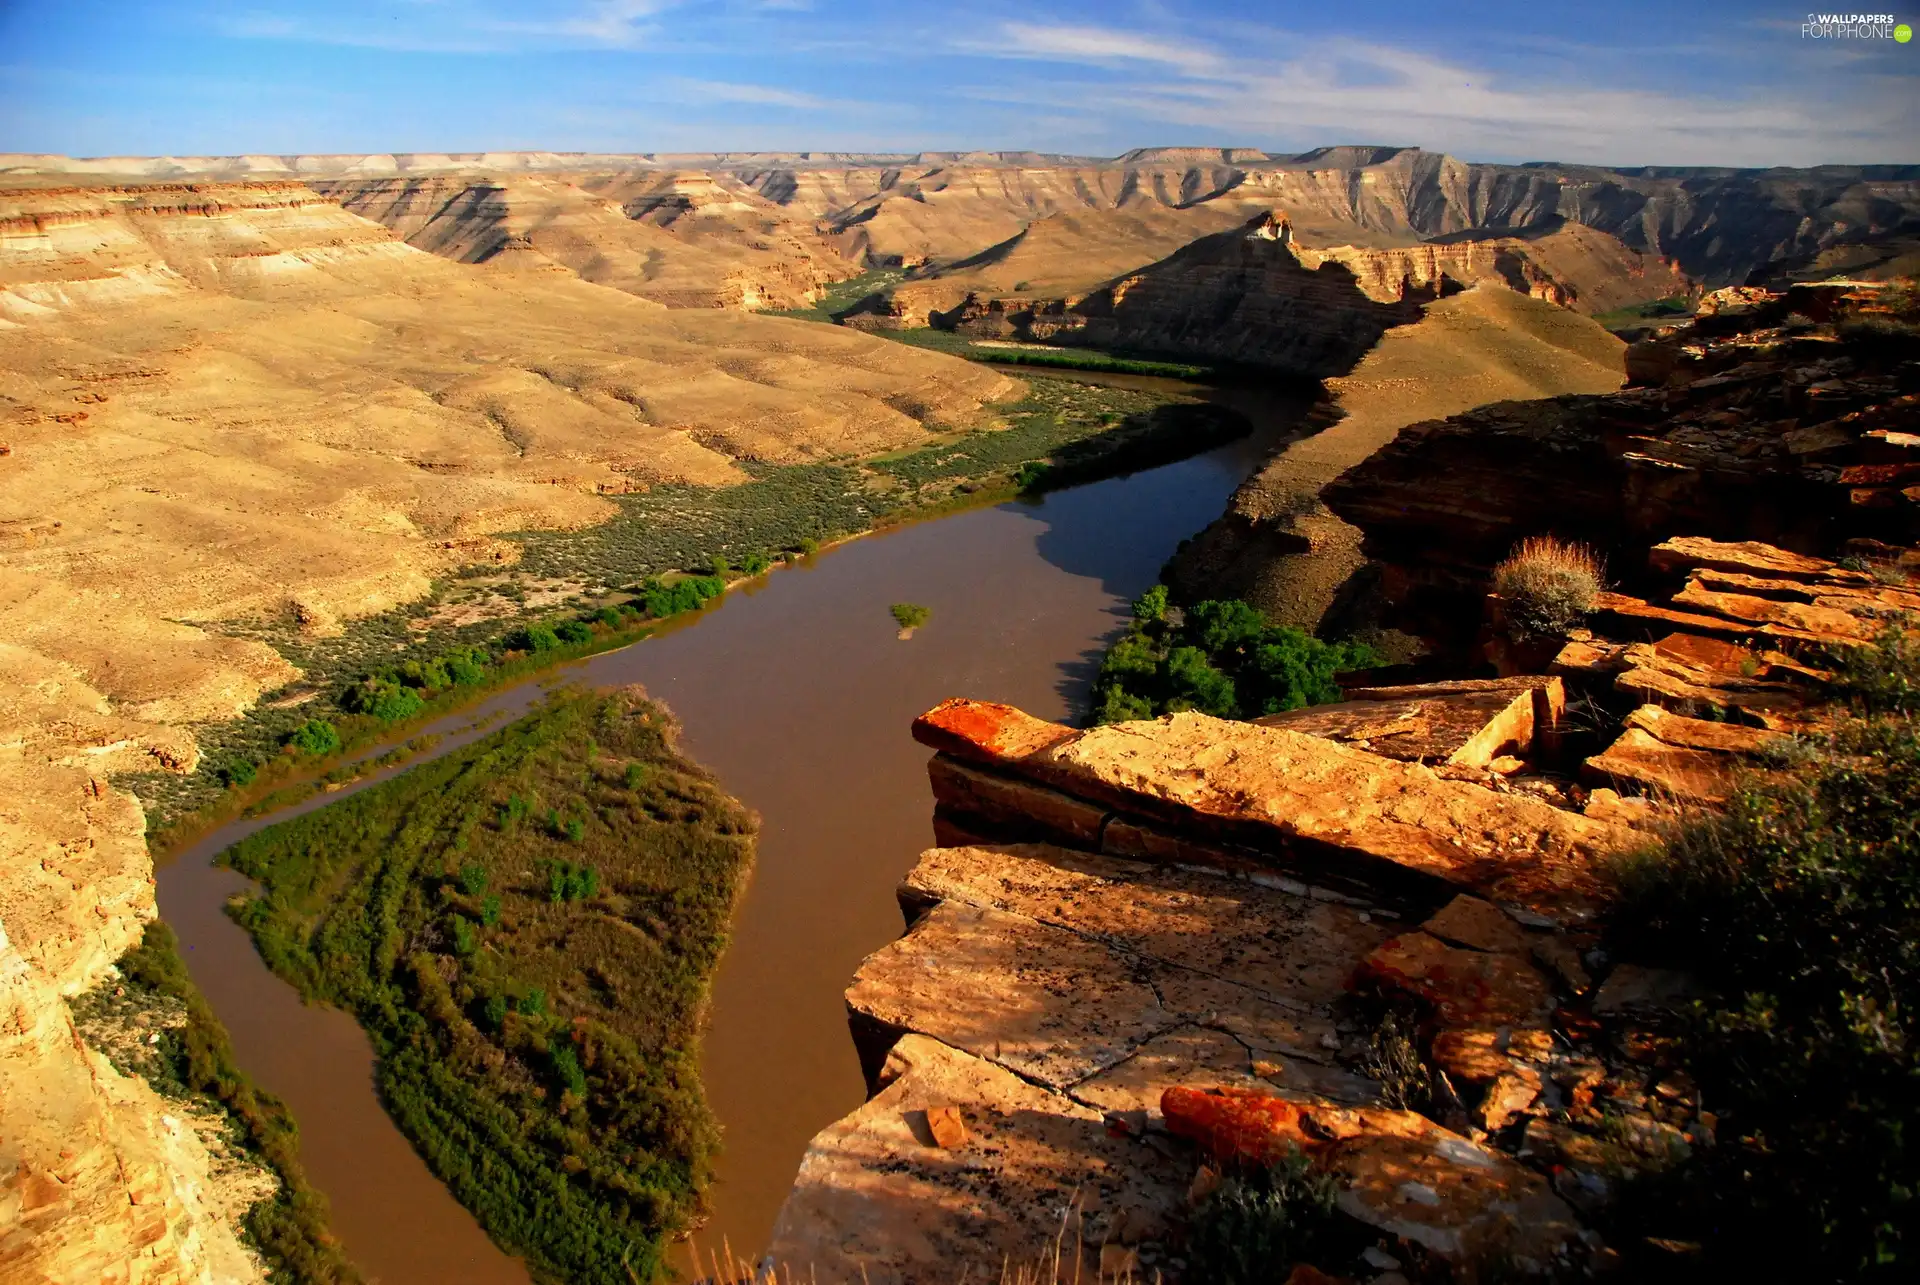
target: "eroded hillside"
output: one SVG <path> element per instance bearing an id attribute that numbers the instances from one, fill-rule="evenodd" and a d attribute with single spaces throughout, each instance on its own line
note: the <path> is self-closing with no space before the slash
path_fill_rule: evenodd
<path id="1" fill-rule="evenodd" d="M 198 756 L 191 724 L 233 718 L 296 672 L 275 650 L 230 635 L 236 621 L 279 621 L 322 633 L 425 593 L 434 575 L 458 564 L 513 556 L 494 532 L 593 523 L 613 508 L 603 495 L 668 480 L 723 484 L 742 478 L 741 462 L 839 458 L 921 442 L 934 427 L 979 423 L 1018 384 L 981 367 L 837 329 L 721 311 L 677 311 L 564 273 L 465 266 L 422 252 L 297 183 L 46 189 L 0 196 L 0 924 L 0 1074 L 6 1085 L 0 1163 L 10 1175 L 0 1255 L 36 1280 L 98 1281 L 139 1259 L 143 1280 L 239 1279 L 252 1270 L 205 1181 L 207 1161 L 190 1129 L 164 1122 L 159 1100 L 79 1045 L 62 999 L 95 984 L 155 912 L 141 807 L 109 774 L 193 769 Z"/>

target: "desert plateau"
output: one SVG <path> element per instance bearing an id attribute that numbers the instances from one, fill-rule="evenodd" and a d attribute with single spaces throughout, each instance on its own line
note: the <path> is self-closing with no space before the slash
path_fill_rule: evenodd
<path id="1" fill-rule="evenodd" d="M 1652 40 L 1653 6 L 1570 15 L 1230 13 L 1211 2 L 1037 13 L 989 5 L 961 25 L 921 4 L 270 4 L 246 14 L 168 3 L 0 9 L 13 68 L 1 92 L 0 330 L 0 1285 L 1069 1285 L 1478 1285 L 1516 1281 L 1902 1281 L 1920 1260 L 1920 843 L 1920 161 L 1909 144 L 1920 74 L 1900 15 L 1720 15 L 1716 49 Z"/>

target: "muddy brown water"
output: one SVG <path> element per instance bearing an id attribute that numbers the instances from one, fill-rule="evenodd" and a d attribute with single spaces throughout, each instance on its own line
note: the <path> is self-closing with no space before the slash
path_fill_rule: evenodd
<path id="1" fill-rule="evenodd" d="M 1306 399 L 1285 391 L 1221 389 L 1212 396 L 1255 422 L 1253 437 L 1172 465 L 861 538 L 738 590 L 690 624 L 558 671 L 433 725 L 443 754 L 525 708 L 555 682 L 641 683 L 680 718 L 685 749 L 763 818 L 757 862 L 718 975 L 703 1056 L 704 1086 L 725 1133 L 710 1221 L 698 1243 L 750 1256 L 764 1245 L 809 1138 L 863 1101 L 863 1082 L 846 1024 L 843 993 L 862 958 L 901 933 L 895 885 L 932 840 L 926 752 L 908 735 L 912 717 L 951 695 L 1006 701 L 1046 718 L 1078 717 L 1102 649 L 1180 541 L 1218 517 L 1234 488 L 1302 423 Z M 505 1285 L 529 1280 L 524 1266 L 494 1246 L 426 1168 L 377 1102 L 368 1039 L 345 1012 L 306 1005 L 266 968 L 222 907 L 247 881 L 210 861 L 246 833 L 334 801 L 371 781 L 211 833 L 157 871 L 159 903 L 195 980 L 230 1031 L 240 1065 L 293 1109 L 307 1173 L 332 1204 L 334 1230 L 353 1259 L 379 1285 Z M 899 640 L 887 607 L 902 600 L 928 605 L 932 619 L 909 640 Z"/>

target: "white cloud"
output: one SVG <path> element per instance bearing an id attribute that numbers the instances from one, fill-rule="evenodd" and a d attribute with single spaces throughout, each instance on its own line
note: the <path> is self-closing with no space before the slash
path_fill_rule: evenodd
<path id="1" fill-rule="evenodd" d="M 590 0 L 554 6 L 551 14 L 534 20 L 513 16 L 491 0 L 416 0 L 406 11 L 382 4 L 367 10 L 348 3 L 323 20 L 290 17 L 270 11 L 254 10 L 216 20 L 222 32 L 231 36 L 431 53 L 513 53 L 531 47 L 639 49 L 659 32 L 654 19 L 680 0 Z"/>
<path id="2" fill-rule="evenodd" d="M 1218 56 L 1183 42 L 1108 27 L 1049 25 L 1007 21 L 1000 27 L 1000 41 L 961 44 L 967 51 L 998 56 L 1102 66 L 1144 63 L 1170 66 L 1192 74 L 1205 74 L 1221 65 Z"/>
<path id="3" fill-rule="evenodd" d="M 1106 121 L 1110 132 L 1143 137 L 1180 125 L 1185 138 L 1306 146 L 1355 141 L 1415 144 L 1472 158 L 1559 160 L 1607 165 L 1667 164 L 1757 165 L 1916 159 L 1908 121 L 1915 86 L 1912 78 L 1851 73 L 1843 79 L 1806 76 L 1809 88 L 1773 80 L 1762 92 L 1649 90 L 1570 80 L 1563 74 L 1544 84 L 1455 62 L 1425 52 L 1350 38 L 1312 39 L 1275 34 L 1262 44 L 1287 50 L 1284 60 L 1256 59 L 1115 29 L 1008 24 L 1006 48 L 961 44 L 966 53 L 1021 59 L 1044 57 L 1112 69 L 1126 62 L 1157 64 L 1173 73 L 1148 80 L 1056 80 L 1041 88 L 974 89 L 969 96 L 1080 112 Z"/>

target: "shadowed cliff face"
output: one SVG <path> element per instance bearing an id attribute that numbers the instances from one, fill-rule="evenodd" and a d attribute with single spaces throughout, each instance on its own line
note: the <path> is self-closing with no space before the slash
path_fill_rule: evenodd
<path id="1" fill-rule="evenodd" d="M 1439 286 L 1400 292 L 1388 303 L 1369 298 L 1350 267 L 1332 260 L 1310 269 L 1291 246 L 1291 225 L 1267 214 L 1244 227 L 1202 238 L 1162 262 L 1108 285 L 1064 311 L 1060 317 L 1033 317 L 1026 329 L 1036 337 L 1105 348 L 1198 357 L 1268 367 L 1312 378 L 1344 374 L 1393 326 L 1418 320 L 1421 303 L 1438 296 Z"/>
<path id="2" fill-rule="evenodd" d="M 1697 322 L 1626 349 L 1625 369 L 1635 387 L 1617 393 L 1491 404 L 1450 418 L 1417 423 L 1324 490 L 1327 506 L 1365 532 L 1364 554 L 1383 566 L 1386 591 L 1402 626 L 1444 647 L 1463 645 L 1491 570 L 1523 537 L 1549 533 L 1594 544 L 1631 589 L 1648 546 L 1675 529 L 1723 540 L 1761 539 L 1799 553 L 1837 554 L 1848 538 L 1910 544 L 1920 535 L 1920 450 L 1919 340 L 1886 314 L 1910 307 L 1899 288 L 1842 284 L 1797 286 L 1782 294 L 1746 289 L 1707 297 Z"/>

